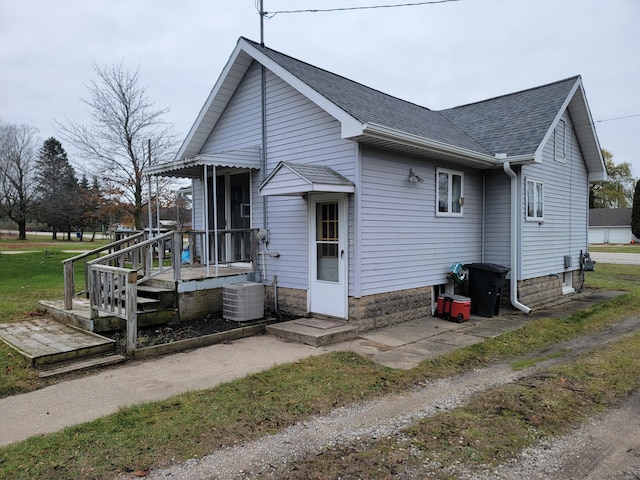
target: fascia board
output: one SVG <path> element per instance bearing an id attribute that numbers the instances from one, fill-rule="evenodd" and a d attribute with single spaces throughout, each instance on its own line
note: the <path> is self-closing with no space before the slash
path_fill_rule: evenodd
<path id="1" fill-rule="evenodd" d="M 542 152 L 547 143 L 550 139 L 553 134 L 556 127 L 564 112 L 567 108 L 576 91 L 580 85 L 580 79 L 576 79 L 575 83 L 566 97 L 562 105 L 558 111 L 546 133 L 537 148 L 534 154 L 535 157 L 541 159 L 542 157 Z"/>
<path id="2" fill-rule="evenodd" d="M 581 80 L 579 77 L 573 86 L 555 117 L 550 127 L 537 148 L 534 155 L 540 162 L 542 158 L 542 151 L 553 134 L 556 127 L 559 121 L 572 102 L 575 95 L 579 95 L 581 100 L 580 107 L 589 120 L 589 137 L 585 142 L 584 138 L 579 138 L 580 143 L 592 142 L 592 149 L 597 157 L 599 165 L 597 169 L 589 168 L 589 162 L 587 162 L 588 174 L 589 181 L 598 181 L 607 179 L 606 169 L 599 144 L 594 122 L 591 114 Z M 577 135 L 578 129 L 574 126 Z"/>
<path id="3" fill-rule="evenodd" d="M 243 51 L 239 41 L 232 53 L 205 102 L 176 155 L 176 159 L 182 158 L 188 155 L 193 139 L 203 121 L 208 114 L 215 100 L 218 98 L 221 91 L 228 89 L 233 92 L 251 64 L 251 60 L 247 57 L 240 61 Z M 229 75 L 236 69 L 237 74 L 233 76 Z M 199 151 L 201 145 L 195 150 Z"/>
<path id="4" fill-rule="evenodd" d="M 363 124 L 305 83 L 245 40 L 241 38 L 239 45 L 241 49 L 296 90 L 328 113 L 341 123 L 342 134 L 342 138 L 346 138 L 357 135 L 362 133 Z"/>
<path id="5" fill-rule="evenodd" d="M 367 135 L 378 138 L 392 141 L 427 150 L 456 156 L 466 160 L 471 161 L 483 166 L 498 166 L 503 163 L 492 156 L 487 154 L 483 154 L 466 149 L 450 145 L 445 143 L 432 140 L 417 135 L 411 134 L 373 123 L 366 123 L 363 129 L 363 135 Z"/>

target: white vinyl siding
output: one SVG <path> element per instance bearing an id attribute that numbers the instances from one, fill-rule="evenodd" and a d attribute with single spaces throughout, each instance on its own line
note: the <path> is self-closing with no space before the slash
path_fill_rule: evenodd
<path id="1" fill-rule="evenodd" d="M 511 207 L 510 178 L 500 169 L 485 172 L 485 214 L 484 243 L 483 241 L 484 254 L 482 261 L 496 264 L 511 268 L 510 259 L 510 240 L 511 228 L 510 223 Z"/>
<path id="2" fill-rule="evenodd" d="M 572 268 L 578 268 L 580 250 L 587 250 L 588 183 L 586 166 L 573 129 L 570 117 L 565 113 L 563 119 L 566 124 L 566 162 L 555 162 L 555 145 L 552 137 L 543 150 L 542 160 L 540 164 L 524 166 L 522 172 L 521 194 L 522 202 L 522 279 L 532 278 L 557 273 L 564 271 L 564 255 L 572 256 Z M 534 179 L 544 183 L 544 222 L 526 221 L 526 179 Z"/>
<path id="3" fill-rule="evenodd" d="M 252 175 L 252 228 L 263 228 L 263 207 L 266 202 L 268 214 L 269 251 L 281 253 L 278 259 L 265 254 L 264 260 L 268 282 L 277 274 L 279 287 L 308 289 L 308 267 L 309 229 L 306 198 L 298 197 L 261 197 L 258 191 L 258 186 L 280 161 L 287 161 L 328 165 L 348 178 L 353 178 L 356 160 L 357 144 L 340 138 L 340 123 L 268 70 L 267 72 L 267 172 L 255 171 Z M 232 150 L 261 144 L 260 67 L 255 63 L 247 73 L 208 139 L 202 153 Z M 202 228 L 201 182 L 197 179 L 194 184 L 194 228 Z"/>
<path id="4" fill-rule="evenodd" d="M 282 161 L 328 165 L 339 173 L 353 181 L 356 161 L 357 143 L 341 139 L 339 122 L 268 70 L 267 78 L 267 176 Z M 267 196 L 268 222 L 270 237 L 269 250 L 281 253 L 279 258 L 266 257 L 268 280 L 277 274 L 279 286 L 291 288 L 307 289 L 309 278 L 309 228 L 307 199 L 300 197 Z M 262 217 L 254 216 L 261 225 Z M 260 183 L 264 177 L 256 174 Z M 262 204 L 262 197 L 258 196 L 258 203 Z"/>
<path id="5" fill-rule="evenodd" d="M 223 152 L 261 145 L 261 109 L 260 68 L 258 64 L 254 62 L 236 91 L 208 138 L 200 153 L 210 153 Z"/>
<path id="6" fill-rule="evenodd" d="M 445 283 L 447 273 L 452 263 L 478 261 L 481 253 L 481 172 L 465 171 L 465 218 L 435 217 L 436 185 L 436 166 L 427 159 L 412 157 L 363 147 L 360 191 L 362 196 L 360 212 L 361 230 L 360 244 L 361 254 L 362 295 L 367 295 Z M 409 168 L 426 181 L 417 184 L 411 183 L 408 178 Z"/>

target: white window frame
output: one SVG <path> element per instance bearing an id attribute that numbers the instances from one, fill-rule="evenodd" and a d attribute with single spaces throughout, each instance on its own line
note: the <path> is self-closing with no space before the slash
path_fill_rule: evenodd
<path id="1" fill-rule="evenodd" d="M 526 221 L 544 222 L 544 182 L 528 178 L 526 179 L 525 198 L 525 203 Z M 530 214 L 530 198 L 533 203 L 533 215 Z M 538 207 L 540 207 L 540 212 L 538 211 Z"/>
<path id="2" fill-rule="evenodd" d="M 554 131 L 554 157 L 556 161 L 564 162 L 566 158 L 567 140 L 567 134 L 566 123 L 564 119 L 560 119 Z"/>
<path id="3" fill-rule="evenodd" d="M 464 208 L 464 172 L 441 168 L 436 168 L 436 184 L 435 188 L 436 196 L 435 210 L 436 216 L 445 217 L 462 217 Z M 447 198 L 445 199 L 446 203 L 447 211 L 440 211 L 440 175 L 447 175 Z M 456 200 L 452 198 L 453 182 L 453 176 L 460 176 L 460 192 Z M 454 212 L 454 200 L 459 206 L 459 212 Z"/>

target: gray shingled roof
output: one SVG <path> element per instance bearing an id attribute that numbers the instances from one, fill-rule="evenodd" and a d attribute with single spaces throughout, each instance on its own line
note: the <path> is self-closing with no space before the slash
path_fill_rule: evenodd
<path id="1" fill-rule="evenodd" d="M 595 226 L 593 227 L 602 226 L 610 227 L 619 226 L 631 226 L 632 208 L 596 208 L 589 210 L 589 226 Z"/>
<path id="2" fill-rule="evenodd" d="M 579 77 L 575 76 L 564 80 L 527 90 L 441 111 L 442 114 L 492 152 L 497 153 L 506 153 L 510 156 L 529 154 L 535 152 Z"/>
<path id="3" fill-rule="evenodd" d="M 535 153 L 579 76 L 573 77 L 553 83 L 471 104 L 440 111 L 436 111 L 402 100 L 288 56 L 245 39 L 271 59 L 353 117 L 363 123 L 373 123 L 458 147 L 485 154 L 506 153 L 511 156 Z"/>
<path id="4" fill-rule="evenodd" d="M 339 174 L 328 166 L 322 165 L 287 162 L 282 162 L 282 164 L 298 174 L 308 182 L 312 183 L 332 185 L 354 185 L 349 179 Z"/>
<path id="5" fill-rule="evenodd" d="M 464 133 L 441 114 L 424 107 L 391 96 L 343 77 L 324 70 L 247 40 L 250 43 L 271 59 L 353 117 L 363 123 L 373 123 L 480 153 L 491 154 L 488 150 Z"/>

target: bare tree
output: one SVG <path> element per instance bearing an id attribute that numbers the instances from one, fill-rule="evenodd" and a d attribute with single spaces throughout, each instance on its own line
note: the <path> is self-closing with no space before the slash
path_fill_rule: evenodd
<path id="1" fill-rule="evenodd" d="M 35 199 L 36 188 L 35 177 L 35 162 L 37 157 L 38 131 L 34 127 L 23 124 L 19 125 L 0 122 L 0 216 L 5 215 L 18 224 L 19 240 L 26 240 L 26 224 L 32 209 Z"/>
<path id="2" fill-rule="evenodd" d="M 91 173 L 101 178 L 104 182 L 121 188 L 125 196 L 123 204 L 127 206 L 137 229 L 142 228 L 143 212 L 146 195 L 145 187 L 147 182 L 142 170 L 151 163 L 158 163 L 171 158 L 177 144 L 176 139 L 169 126 L 163 119 L 168 109 L 154 109 L 154 103 L 147 97 L 146 88 L 140 85 L 139 70 L 132 73 L 126 71 L 121 64 L 100 68 L 94 64 L 97 79 L 88 84 L 88 98 L 82 100 L 91 116 L 91 125 L 81 125 L 67 119 L 65 123 L 56 122 L 61 135 L 74 146 L 94 169 Z"/>

